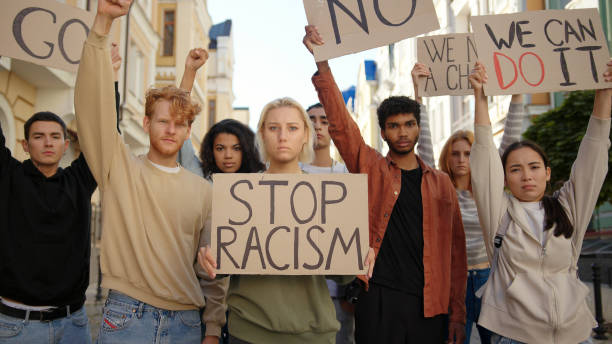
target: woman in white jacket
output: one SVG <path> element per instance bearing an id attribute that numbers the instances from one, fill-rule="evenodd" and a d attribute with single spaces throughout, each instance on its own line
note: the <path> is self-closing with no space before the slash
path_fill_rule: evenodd
<path id="1" fill-rule="evenodd" d="M 495 333 L 491 343 L 539 343 L 561 343 L 574 344 L 587 341 L 596 323 L 585 301 L 590 290 L 577 278 L 577 264 L 585 232 L 607 172 L 610 124 L 612 105 L 612 89 L 596 90 L 593 112 L 586 133 L 582 141 L 568 181 L 552 196 L 544 195 L 551 172 L 547 158 L 540 147 L 531 142 L 518 142 L 508 147 L 501 159 L 493 141 L 486 97 L 482 88 L 487 79 L 485 68 L 478 62 L 470 77 L 476 100 L 475 127 L 475 142 L 472 147 L 470 160 L 473 193 L 482 227 L 489 259 L 495 268 L 484 290 L 479 324 Z M 608 62 L 607 69 L 603 76 L 605 82 L 612 82 L 612 62 Z M 501 243 L 496 256 L 495 236 L 502 234 Z M 504 186 L 508 187 L 510 193 L 504 192 Z"/>

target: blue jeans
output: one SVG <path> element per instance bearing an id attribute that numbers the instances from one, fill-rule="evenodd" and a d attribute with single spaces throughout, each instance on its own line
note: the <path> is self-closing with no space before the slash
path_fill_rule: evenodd
<path id="1" fill-rule="evenodd" d="M 526 344 L 506 337 L 504 337 L 494 333 L 492 333 L 491 342 L 491 344 Z M 589 338 L 588 340 L 582 342 L 577 344 L 592 344 L 592 342 Z"/>
<path id="2" fill-rule="evenodd" d="M 336 317 L 339 322 L 341 326 L 340 330 L 336 333 L 336 344 L 354 344 L 354 313 L 348 312 L 343 309 L 341 305 L 342 299 L 340 298 L 332 298 L 333 303 L 336 311 Z"/>
<path id="3" fill-rule="evenodd" d="M 91 337 L 85 307 L 82 308 L 66 317 L 61 318 L 49 321 L 41 321 L 15 318 L 0 313 L 0 343 L 4 344 L 21 343 L 56 343 L 60 344 L 85 343 L 91 343 Z"/>
<path id="4" fill-rule="evenodd" d="M 201 344 L 201 339 L 199 310 L 171 311 L 158 308 L 142 302 L 119 292 L 111 290 L 105 304 L 97 343 L 103 344 L 120 343 L 180 343 Z"/>
<path id="5" fill-rule="evenodd" d="M 485 284 L 489 276 L 490 268 L 483 269 L 469 270 L 468 274 L 466 294 L 466 339 L 464 344 L 469 344 L 473 323 L 477 322 L 480 314 L 481 306 L 481 298 L 476 297 L 475 293 L 481 286 Z M 482 344 L 487 344 L 491 343 L 491 332 L 485 328 L 477 324 L 477 328 L 480 338 Z"/>

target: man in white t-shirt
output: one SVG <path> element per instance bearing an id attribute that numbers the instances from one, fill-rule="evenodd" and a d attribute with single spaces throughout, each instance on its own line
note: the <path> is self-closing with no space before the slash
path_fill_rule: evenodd
<path id="1" fill-rule="evenodd" d="M 331 138 L 328 131 L 328 123 L 326 115 L 322 105 L 318 103 L 308 107 L 307 112 L 313 124 L 316 136 L 314 143 L 315 159 L 309 164 L 303 164 L 302 169 L 306 172 L 311 174 L 324 173 L 349 173 L 345 165 L 333 159 L 330 154 Z M 354 343 L 354 306 L 345 299 L 344 287 L 331 280 L 327 280 L 328 287 L 336 310 L 336 316 L 341 325 L 341 328 L 336 335 L 336 344 L 350 344 Z"/>

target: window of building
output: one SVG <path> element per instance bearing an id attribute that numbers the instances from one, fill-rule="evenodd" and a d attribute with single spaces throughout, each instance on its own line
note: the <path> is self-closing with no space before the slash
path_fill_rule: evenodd
<path id="1" fill-rule="evenodd" d="M 162 56 L 173 56 L 174 50 L 175 21 L 175 10 L 164 11 L 163 18 L 163 47 Z"/>
<path id="2" fill-rule="evenodd" d="M 132 95 L 138 99 L 142 101 L 144 96 L 145 71 L 144 60 L 144 54 L 140 50 L 137 45 L 132 42 L 130 49 L 128 63 L 128 88 Z"/>

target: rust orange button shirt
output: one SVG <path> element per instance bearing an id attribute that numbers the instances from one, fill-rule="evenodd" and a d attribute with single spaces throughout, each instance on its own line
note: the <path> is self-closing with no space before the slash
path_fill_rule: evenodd
<path id="1" fill-rule="evenodd" d="M 424 276 L 425 283 L 423 292 L 424 302 L 424 317 L 431 317 L 450 312 L 450 320 L 454 322 L 465 323 L 465 294 L 467 275 L 467 268 L 465 236 L 455 189 L 447 175 L 426 165 L 421 159 L 416 157 L 423 171 L 421 187 L 423 207 L 423 235 L 424 241 L 423 254 Z M 349 114 L 342 95 L 336 84 L 331 72 L 316 73 L 312 79 L 320 100 L 324 107 L 329 124 L 329 132 L 350 173 L 366 173 L 368 177 L 369 199 L 369 241 L 377 256 L 392 212 L 401 190 L 401 170 L 389 156 L 385 157 L 364 142 L 358 127 Z M 365 277 L 359 277 L 365 281 Z"/>

